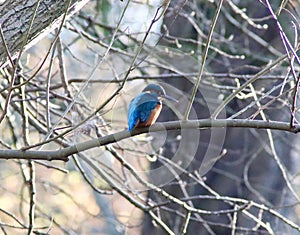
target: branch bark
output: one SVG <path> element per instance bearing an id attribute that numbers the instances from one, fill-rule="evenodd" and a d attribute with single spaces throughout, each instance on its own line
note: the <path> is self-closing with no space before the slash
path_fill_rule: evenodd
<path id="1" fill-rule="evenodd" d="M 3 31 L 5 42 L 1 39 L 0 48 L 0 68 L 7 64 L 7 55 L 4 44 L 6 44 L 9 52 L 13 56 L 20 50 L 29 27 L 34 8 L 38 1 L 36 0 L 22 0 L 18 1 L 8 0 L 0 5 L 0 24 Z M 27 49 L 58 26 L 66 9 L 67 1 L 65 0 L 40 0 L 40 3 L 36 13 L 32 28 L 29 34 L 29 39 L 26 43 L 25 49 Z M 68 16 L 72 15 L 81 9 L 89 0 L 71 0 L 71 5 L 68 11 Z"/>
<path id="2" fill-rule="evenodd" d="M 267 129 L 286 131 L 294 133 L 300 132 L 300 125 L 290 127 L 290 123 L 286 122 L 269 121 L 236 119 L 232 120 L 220 119 L 216 120 L 206 119 L 194 120 L 184 122 L 180 121 L 175 121 L 163 123 L 157 123 L 149 127 L 136 129 L 131 133 L 126 130 L 91 140 L 83 142 L 61 149 L 52 151 L 26 150 L 0 150 L 0 159 L 23 159 L 46 160 L 51 161 L 53 160 L 68 161 L 70 156 L 77 153 L 97 147 L 106 145 L 117 142 L 124 139 L 141 134 L 150 132 L 157 132 L 166 130 L 170 130 L 204 128 L 216 128 L 237 127 L 244 128 Z"/>

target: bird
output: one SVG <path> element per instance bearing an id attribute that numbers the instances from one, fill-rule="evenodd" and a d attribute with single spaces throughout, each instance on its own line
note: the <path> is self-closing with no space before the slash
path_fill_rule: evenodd
<path id="1" fill-rule="evenodd" d="M 131 132 L 133 129 L 141 127 L 147 127 L 155 123 L 161 111 L 162 107 L 162 100 L 167 99 L 177 102 L 175 98 L 167 95 L 163 87 L 157 84 L 149 84 L 143 89 L 141 93 L 131 100 L 128 110 L 128 130 Z"/>

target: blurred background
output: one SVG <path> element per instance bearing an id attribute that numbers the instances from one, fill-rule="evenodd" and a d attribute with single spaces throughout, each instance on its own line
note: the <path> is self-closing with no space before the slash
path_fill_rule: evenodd
<path id="1" fill-rule="evenodd" d="M 140 93 L 148 83 L 158 83 L 164 87 L 167 93 L 177 99 L 179 103 L 165 102 L 158 122 L 183 120 L 196 83 L 201 78 L 189 116 L 190 120 L 213 118 L 273 121 L 280 121 L 298 125 L 299 114 L 298 95 L 300 65 L 299 54 L 299 1 L 244 1 L 234 0 L 218 1 L 132 1 L 98 0 L 89 2 L 79 12 L 67 20 L 61 30 L 54 30 L 23 53 L 18 62 L 16 73 L 10 64 L 0 67 L 0 112 L 7 113 L 0 122 L 0 149 L 19 149 L 26 146 L 36 150 L 57 150 L 99 137 L 116 133 L 127 129 L 127 111 L 130 100 Z M 54 161 L 0 160 L 0 234 L 143 234 L 299 234 L 299 138 L 297 134 L 276 130 L 262 130 L 250 128 L 229 128 L 187 129 L 167 131 L 163 130 L 140 135 L 72 155 L 68 162 Z M 10 90 L 13 76 L 18 87 Z M 210 44 L 207 56 L 205 48 Z"/>

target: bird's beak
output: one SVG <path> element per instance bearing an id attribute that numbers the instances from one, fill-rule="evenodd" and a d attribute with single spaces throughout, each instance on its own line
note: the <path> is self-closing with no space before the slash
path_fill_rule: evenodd
<path id="1" fill-rule="evenodd" d="M 170 96 L 166 95 L 165 94 L 164 98 L 175 102 L 177 102 L 179 101 L 174 98 Z"/>

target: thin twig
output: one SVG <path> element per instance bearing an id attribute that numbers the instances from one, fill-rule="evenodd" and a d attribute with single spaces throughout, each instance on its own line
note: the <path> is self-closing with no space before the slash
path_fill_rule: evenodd
<path id="1" fill-rule="evenodd" d="M 245 89 L 248 85 L 254 82 L 260 78 L 262 76 L 268 72 L 276 66 L 287 58 L 287 55 L 283 55 L 260 71 L 250 79 L 246 81 L 237 89 L 231 94 L 217 107 L 215 111 L 212 115 L 212 118 L 215 119 L 230 101 L 232 101 L 237 95 L 239 93 Z"/>
<path id="2" fill-rule="evenodd" d="M 35 224 L 35 212 L 36 196 L 36 192 L 35 171 L 35 165 L 34 161 L 30 160 L 28 162 L 29 171 L 29 175 L 30 179 L 28 183 L 30 196 L 29 216 L 28 235 L 31 235 L 33 232 Z"/>
<path id="3" fill-rule="evenodd" d="M 218 5 L 214 16 L 212 21 L 209 33 L 207 39 L 204 52 L 202 56 L 200 67 L 196 82 L 193 89 L 187 108 L 184 115 L 183 120 L 188 120 L 189 115 L 195 98 L 197 93 L 198 89 L 202 76 L 204 70 L 205 64 L 208 54 L 212 37 L 216 24 L 221 8 L 222 8 L 223 0 L 220 0 Z"/>
<path id="4" fill-rule="evenodd" d="M 187 233 L 187 228 L 190 221 L 191 216 L 191 212 L 187 210 L 186 213 L 185 221 L 183 225 L 182 230 L 180 234 L 183 235 Z"/>
<path id="5" fill-rule="evenodd" d="M 12 56 L 11 55 L 8 48 L 5 37 L 3 33 L 2 25 L 0 22 L 0 35 L 5 51 L 6 54 L 10 62 L 10 64 L 14 71 L 15 67 Z"/>

